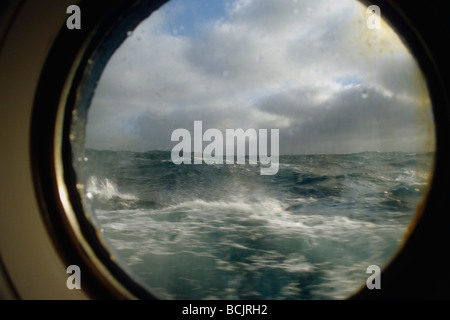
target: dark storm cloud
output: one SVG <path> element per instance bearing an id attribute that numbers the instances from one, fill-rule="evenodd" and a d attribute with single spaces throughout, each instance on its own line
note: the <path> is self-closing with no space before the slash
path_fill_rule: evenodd
<path id="1" fill-rule="evenodd" d="M 414 104 L 386 96 L 376 90 L 360 86 L 350 86 L 339 91 L 327 100 L 320 102 L 314 101 L 314 90 L 299 90 L 286 94 L 270 97 L 259 104 L 258 108 L 269 113 L 281 113 L 288 116 L 291 121 L 289 127 L 280 131 L 281 153 L 321 153 L 321 149 L 331 153 L 344 153 L 348 152 L 385 149 L 385 151 L 408 150 L 415 147 L 416 141 L 410 139 L 418 134 L 414 108 Z"/>

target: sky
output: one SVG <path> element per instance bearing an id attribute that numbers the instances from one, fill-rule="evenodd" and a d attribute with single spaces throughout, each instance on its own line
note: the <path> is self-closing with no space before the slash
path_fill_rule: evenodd
<path id="1" fill-rule="evenodd" d="M 172 0 L 141 23 L 116 51 L 104 69 L 89 110 L 85 141 L 86 148 L 135 151 L 170 150 L 178 143 L 171 141 L 171 133 L 178 128 L 185 128 L 193 134 L 194 121 L 203 121 L 203 129 L 216 128 L 223 132 L 227 129 L 279 129 L 279 154 L 349 153 L 368 151 L 395 151 L 418 152 L 434 150 L 433 124 L 430 102 L 426 85 L 416 62 L 396 33 L 383 20 L 380 29 L 369 29 L 365 23 L 369 16 L 362 4 L 354 0 L 337 1 L 329 0 L 229 0 L 225 1 L 183 0 Z"/>

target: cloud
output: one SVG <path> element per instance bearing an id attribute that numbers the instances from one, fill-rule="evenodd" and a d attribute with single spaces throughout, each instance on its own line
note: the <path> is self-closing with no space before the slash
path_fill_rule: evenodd
<path id="1" fill-rule="evenodd" d="M 192 129 L 194 120 L 203 120 L 203 129 L 216 128 L 223 131 L 228 128 L 280 129 L 280 153 L 343 153 L 369 150 L 388 151 L 424 151 L 429 145 L 428 130 L 432 124 L 429 101 L 426 87 L 416 63 L 399 38 L 385 23 L 380 30 L 368 30 L 365 25 L 365 7 L 355 1 L 238 0 L 227 2 L 216 1 L 213 7 L 194 0 L 188 8 L 185 2 L 173 0 L 140 24 L 115 53 L 104 70 L 89 111 L 85 145 L 90 148 L 144 151 L 158 149 L 170 151 L 174 144 L 170 139 L 172 131 L 178 128 Z"/>
<path id="2" fill-rule="evenodd" d="M 420 132 L 415 132 L 417 128 L 414 110 L 409 110 L 410 107 L 401 100 L 386 96 L 382 92 L 359 85 L 349 85 L 340 89 L 326 97 L 322 97 L 320 91 L 316 88 L 298 90 L 293 92 L 270 97 L 260 103 L 259 108 L 270 113 L 278 112 L 288 116 L 291 120 L 288 126 L 280 131 L 280 140 L 285 143 L 280 145 L 281 153 L 321 153 L 324 149 L 329 153 L 341 153 L 354 152 L 354 150 L 377 150 L 381 149 L 385 151 L 406 150 L 416 147 L 416 141 L 410 137 L 420 136 Z M 277 109 L 272 106 L 282 106 Z"/>

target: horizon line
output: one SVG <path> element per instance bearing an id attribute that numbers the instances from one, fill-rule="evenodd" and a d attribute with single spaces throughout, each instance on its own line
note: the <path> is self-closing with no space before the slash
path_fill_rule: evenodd
<path id="1" fill-rule="evenodd" d="M 419 151 L 403 151 L 399 150 L 393 151 L 386 151 L 368 150 L 363 151 L 342 153 L 280 153 L 279 156 L 292 156 L 296 155 L 300 156 L 323 155 L 347 155 L 367 153 L 394 153 L 415 154 L 422 154 L 435 153 L 436 150 L 423 151 L 417 152 Z M 156 152 L 165 152 L 170 153 L 173 151 L 169 150 L 155 149 L 144 151 L 129 150 L 107 149 L 100 149 L 89 147 L 83 149 L 86 150 L 100 151 L 121 152 L 143 153 Z M 226 157 L 226 153 L 221 155 L 217 155 L 218 157 L 223 156 L 221 157 Z M 191 155 L 199 154 L 200 153 L 191 152 L 190 151 Z M 244 156 L 247 157 L 251 155 L 247 154 Z M 256 154 L 252 156 L 259 156 Z M 235 157 L 237 156 L 235 153 Z M 202 154 L 203 157 L 203 153 Z"/>

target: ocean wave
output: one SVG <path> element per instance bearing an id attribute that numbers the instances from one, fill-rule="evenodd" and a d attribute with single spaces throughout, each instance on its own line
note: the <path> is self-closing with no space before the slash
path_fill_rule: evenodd
<path id="1" fill-rule="evenodd" d="M 139 201 L 139 198 L 133 194 L 127 193 L 123 193 L 119 191 L 117 185 L 111 180 L 107 178 L 100 179 L 95 176 L 91 176 L 88 180 L 86 191 L 86 197 L 92 202 L 93 206 L 97 208 L 110 209 L 117 210 L 125 208 L 136 207 Z"/>
<path id="2" fill-rule="evenodd" d="M 87 172 L 89 177 L 86 190 L 103 234 L 118 254 L 145 284 L 175 299 L 204 299 L 211 297 L 222 299 L 337 299 L 346 297 L 363 284 L 367 278 L 366 267 L 373 264 L 384 267 L 397 251 L 414 216 L 417 204 L 422 200 L 430 174 L 432 155 L 369 152 L 349 155 L 280 156 L 280 169 L 275 176 L 261 176 L 257 167 L 248 165 L 175 165 L 170 162 L 170 152 L 127 153 L 90 151 Z"/>
<path id="3" fill-rule="evenodd" d="M 115 198 L 119 198 L 125 200 L 136 200 L 138 199 L 135 195 L 127 193 L 123 193 L 119 192 L 116 184 L 111 180 L 107 178 L 99 179 L 95 176 L 91 176 L 88 180 L 88 184 L 86 190 L 91 196 L 95 196 L 99 198 L 109 200 Z"/>
<path id="4" fill-rule="evenodd" d="M 224 202 L 190 201 L 161 209 L 145 210 L 119 210 L 97 212 L 106 236 L 125 259 L 151 287 L 164 288 L 168 295 L 176 299 L 214 297 L 222 299 L 231 298 L 273 299 L 288 298 L 344 298 L 363 281 L 366 274 L 363 266 L 374 264 L 383 265 L 387 262 L 384 257 L 393 253 L 400 243 L 405 226 L 400 223 L 387 220 L 382 224 L 339 216 L 317 215 L 295 215 L 284 209 L 282 204 L 273 198 L 259 204 L 242 202 Z M 216 286 L 212 285 L 211 278 L 230 279 Z M 198 295 L 192 295 L 192 288 L 197 288 Z M 354 284 L 344 287 L 337 286 L 348 283 Z M 183 289 L 174 289 L 175 284 Z M 165 280 L 161 283 L 162 273 Z M 338 285 L 331 290 L 332 284 Z M 362 267 L 356 270 L 355 265 Z M 331 274 L 334 278 L 328 279 Z"/>

